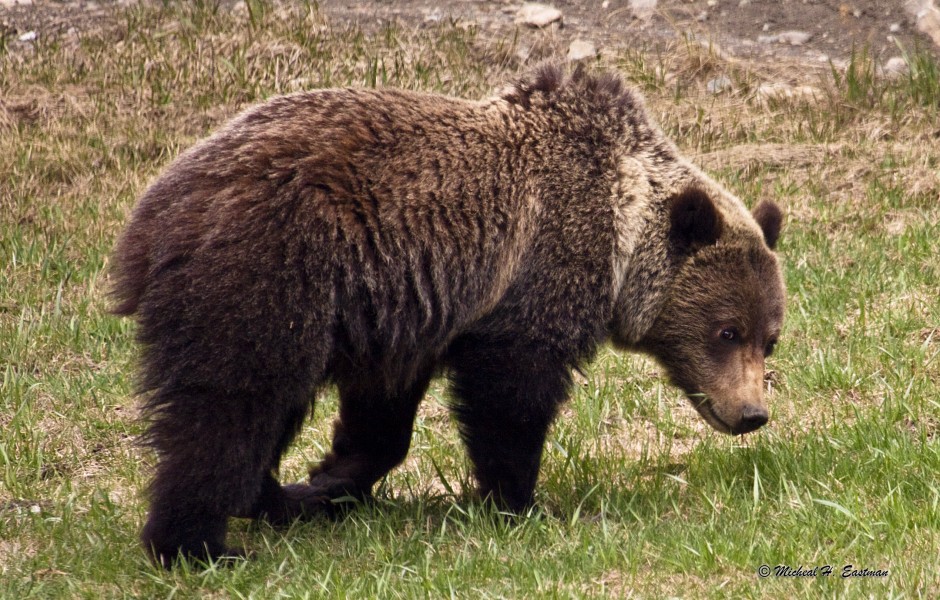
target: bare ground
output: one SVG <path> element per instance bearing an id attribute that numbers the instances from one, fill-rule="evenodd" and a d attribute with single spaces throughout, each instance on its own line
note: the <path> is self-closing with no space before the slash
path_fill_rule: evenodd
<path id="1" fill-rule="evenodd" d="M 838 65 L 863 48 L 881 61 L 917 48 L 936 48 L 929 37 L 918 30 L 909 0 L 659 0 L 647 15 L 633 8 L 637 0 L 580 1 L 558 0 L 547 2 L 563 12 L 563 22 L 538 30 L 514 23 L 521 1 L 508 0 L 321 0 L 318 4 L 323 15 L 336 24 L 354 24 L 367 30 L 393 23 L 418 29 L 449 20 L 476 27 L 485 38 L 508 38 L 518 45 L 521 62 L 563 53 L 572 39 L 590 40 L 604 53 L 627 47 L 654 50 L 690 38 L 718 46 L 726 55 L 773 68 L 782 61 L 818 66 Z M 0 0 L 0 38 L 10 50 L 29 47 L 18 38 L 33 31 L 41 39 L 81 34 L 100 25 L 104 17 L 123 6 L 144 0 L 59 1 L 47 0 Z M 797 30 L 811 35 L 807 42 L 796 45 L 769 40 L 776 34 Z M 222 10 L 240 10 L 245 4 L 228 0 L 218 0 Z"/>
<path id="2" fill-rule="evenodd" d="M 749 58 L 800 57 L 816 62 L 823 56 L 846 60 L 854 48 L 869 47 L 876 56 L 899 55 L 899 44 L 908 49 L 931 46 L 930 39 L 916 30 L 914 17 L 906 8 L 903 0 L 884 1 L 872 0 L 744 0 L 659 0 L 648 18 L 639 18 L 628 0 L 610 0 L 606 3 L 565 0 L 546 3 L 563 11 L 563 25 L 555 32 L 564 39 L 588 38 L 605 47 L 657 47 L 688 34 L 717 43 L 729 53 Z M 347 0 L 324 0 L 319 4 L 332 18 L 356 22 L 362 26 L 385 21 L 412 23 L 430 23 L 443 19 L 456 19 L 478 24 L 480 28 L 495 35 L 506 35 L 516 29 L 515 15 L 522 2 L 505 0 L 409 0 L 358 2 Z M 813 34 L 809 41 L 799 46 L 759 41 L 761 37 L 792 30 Z"/>

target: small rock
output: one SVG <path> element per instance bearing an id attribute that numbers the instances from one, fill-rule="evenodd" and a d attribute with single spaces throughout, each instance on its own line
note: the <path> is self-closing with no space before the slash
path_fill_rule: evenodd
<path id="1" fill-rule="evenodd" d="M 42 510 L 40 505 L 36 504 L 30 506 L 30 513 L 35 514 L 40 514 Z"/>
<path id="2" fill-rule="evenodd" d="M 909 11 L 914 15 L 917 29 L 932 38 L 935 44 L 940 46 L 940 8 L 937 8 L 935 0 L 921 0 L 918 2 L 912 0 L 906 4 Z"/>
<path id="3" fill-rule="evenodd" d="M 657 0 L 629 0 L 629 6 L 633 14 L 634 18 L 642 20 L 648 20 L 652 17 L 657 6 Z"/>
<path id="4" fill-rule="evenodd" d="M 776 43 L 779 40 L 777 35 L 757 35 L 757 43 L 768 44 Z"/>
<path id="5" fill-rule="evenodd" d="M 708 12 L 706 11 L 702 11 L 702 12 L 698 14 L 695 18 L 697 22 L 703 22 L 707 21 L 708 17 Z"/>
<path id="6" fill-rule="evenodd" d="M 790 92 L 792 88 L 788 84 L 774 83 L 765 83 L 759 85 L 756 90 L 757 95 L 762 98 L 773 98 L 786 97 Z"/>
<path id="7" fill-rule="evenodd" d="M 778 42 L 788 44 L 792 46 L 800 46 L 808 42 L 812 37 L 811 33 L 800 31 L 793 30 L 789 31 L 785 31 L 778 34 L 777 38 Z"/>
<path id="8" fill-rule="evenodd" d="M 820 89 L 812 86 L 803 85 L 798 87 L 794 88 L 794 95 L 798 97 L 810 98 L 814 99 L 822 96 Z"/>
<path id="9" fill-rule="evenodd" d="M 830 62 L 833 67 L 841 71 L 845 71 L 849 66 L 849 62 L 847 59 L 843 59 L 834 58 Z"/>
<path id="10" fill-rule="evenodd" d="M 762 31 L 766 32 L 769 31 L 771 27 L 770 23 L 764 23 L 762 27 Z"/>
<path id="11" fill-rule="evenodd" d="M 24 33 L 17 38 L 21 42 L 29 42 L 33 41 L 37 39 L 38 35 L 36 31 L 29 31 Z"/>
<path id="12" fill-rule="evenodd" d="M 901 30 L 901 26 L 900 23 L 892 23 L 889 28 L 890 33 L 897 33 Z"/>
<path id="13" fill-rule="evenodd" d="M 32 5 L 32 0 L 0 0 L 0 7 L 4 7 L 25 6 Z"/>
<path id="14" fill-rule="evenodd" d="M 557 21 L 561 21 L 563 16 L 561 11 L 551 6 L 539 3 L 524 3 L 517 13 L 515 21 L 518 24 L 524 24 L 531 27 L 541 28 L 549 25 Z"/>
<path id="15" fill-rule="evenodd" d="M 886 61 L 883 67 L 883 71 L 886 77 L 895 78 L 905 75 L 909 72 L 909 65 L 901 56 L 895 56 Z"/>
<path id="16" fill-rule="evenodd" d="M 900 235 L 904 232 L 906 228 L 906 224 L 903 218 L 898 218 L 888 222 L 885 226 L 885 231 L 892 236 L 896 236 Z"/>
<path id="17" fill-rule="evenodd" d="M 733 84 L 730 78 L 724 75 L 721 75 L 707 82 L 706 89 L 710 94 L 718 94 L 730 88 Z"/>
<path id="18" fill-rule="evenodd" d="M 609 8 L 610 3 L 609 0 L 604 0 L 601 5 L 602 8 L 605 9 Z"/>
<path id="19" fill-rule="evenodd" d="M 567 59 L 570 61 L 576 61 L 597 56 L 598 51 L 593 42 L 586 40 L 577 39 L 572 41 L 567 52 Z"/>
<path id="20" fill-rule="evenodd" d="M 790 99 L 813 98 L 819 95 L 819 90 L 810 86 L 791 86 L 785 83 L 766 83 L 758 86 L 756 92 L 759 97 L 765 99 L 781 99 L 786 98 Z"/>
<path id="21" fill-rule="evenodd" d="M 708 7 L 714 7 L 718 5 L 718 0 L 707 0 L 707 3 L 706 3 Z"/>
<path id="22" fill-rule="evenodd" d="M 738 4 L 738 7 L 744 7 L 750 4 L 750 0 L 740 0 Z"/>

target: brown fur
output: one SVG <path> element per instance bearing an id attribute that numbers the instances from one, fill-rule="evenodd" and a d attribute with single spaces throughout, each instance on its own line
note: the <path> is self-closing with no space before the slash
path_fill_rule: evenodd
<path id="1" fill-rule="evenodd" d="M 726 432 L 746 432 L 767 420 L 762 398 L 763 347 L 780 332 L 784 289 L 772 247 L 780 231 L 780 210 L 768 204 L 752 217 L 742 203 L 690 164 L 647 118 L 640 98 L 613 76 L 543 67 L 495 97 L 479 102 L 390 90 L 325 90 L 280 97 L 249 110 L 177 159 L 141 198 L 114 252 L 114 312 L 137 317 L 150 441 L 160 455 L 143 540 L 156 559 L 168 567 L 178 556 L 222 556 L 228 516 L 251 516 L 283 521 L 329 509 L 330 499 L 346 494 L 367 497 L 374 483 L 405 457 L 414 414 L 432 375 L 443 369 L 452 380 L 455 412 L 483 494 L 516 511 L 531 503 L 545 434 L 570 385 L 570 369 L 585 362 L 605 339 L 658 357 L 710 423 Z M 317 388 L 335 382 L 341 401 L 332 450 L 304 485 L 280 486 L 274 477 L 282 454 L 310 409 Z M 742 332 L 738 345 L 716 343 L 716 329 L 731 324 Z"/>

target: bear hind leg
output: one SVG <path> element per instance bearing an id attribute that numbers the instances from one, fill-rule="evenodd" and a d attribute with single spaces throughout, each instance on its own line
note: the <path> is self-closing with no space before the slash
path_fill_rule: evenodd
<path id="1" fill-rule="evenodd" d="M 236 518 L 263 519 L 273 524 L 288 524 L 304 512 L 304 497 L 296 497 L 293 485 L 282 486 L 277 479 L 281 457 L 300 430 L 307 413 L 306 407 L 301 406 L 287 416 L 286 426 L 282 428 L 281 437 L 276 446 L 270 463 L 263 473 L 260 491 L 255 501 L 247 511 L 231 515 Z"/>
<path id="2" fill-rule="evenodd" d="M 285 431 L 306 414 L 309 398 L 303 394 L 285 395 L 284 390 L 274 397 L 255 394 L 208 391 L 204 389 L 157 390 L 148 404 L 151 420 L 148 436 L 158 455 L 157 469 L 149 489 L 150 505 L 147 522 L 141 534 L 142 543 L 155 562 L 169 568 L 180 559 L 213 560 L 243 553 L 225 546 L 228 517 L 247 513 L 257 506 L 271 476 L 271 465 L 275 464 L 291 436 Z"/>

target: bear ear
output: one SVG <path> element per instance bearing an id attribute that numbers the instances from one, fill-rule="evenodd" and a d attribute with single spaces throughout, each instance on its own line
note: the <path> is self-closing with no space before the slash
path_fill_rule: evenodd
<path id="1" fill-rule="evenodd" d="M 783 214 L 780 208 L 774 202 L 767 200 L 763 200 L 752 210 L 752 215 L 762 230 L 766 243 L 770 249 L 774 249 L 779 238 L 782 226 L 783 218 Z"/>
<path id="2" fill-rule="evenodd" d="M 681 247 L 691 250 L 716 243 L 723 229 L 723 222 L 717 208 L 705 191 L 695 187 L 691 187 L 673 196 L 670 201 L 670 237 L 672 241 Z"/>

